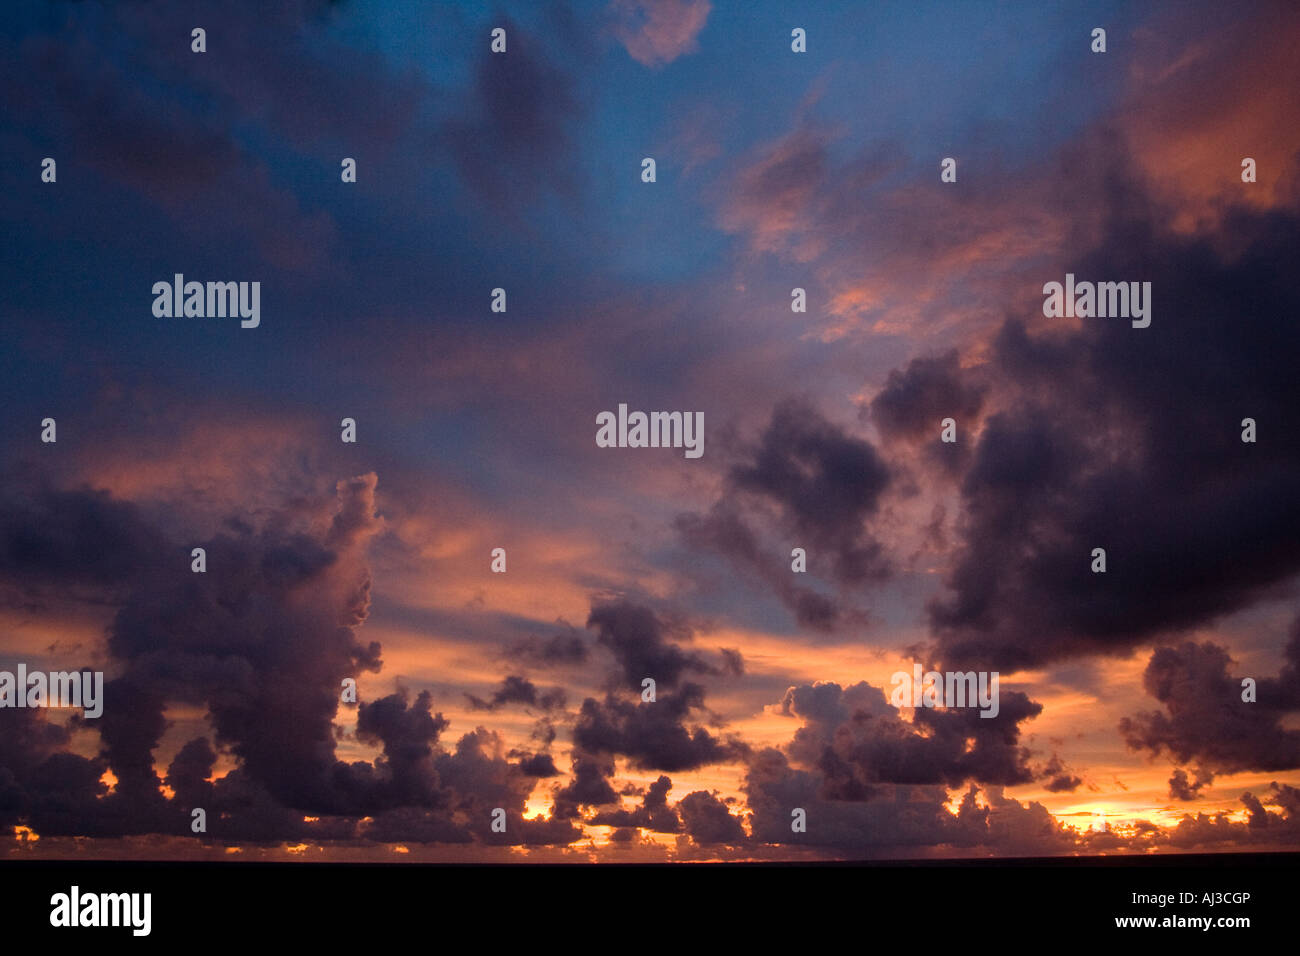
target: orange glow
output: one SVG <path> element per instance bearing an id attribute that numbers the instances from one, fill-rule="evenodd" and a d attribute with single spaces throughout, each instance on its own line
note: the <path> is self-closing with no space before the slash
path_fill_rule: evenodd
<path id="1" fill-rule="evenodd" d="M 118 782 L 118 778 L 113 773 L 111 769 L 106 769 L 99 779 L 101 783 L 105 784 L 107 788 L 107 794 L 113 793 Z"/>

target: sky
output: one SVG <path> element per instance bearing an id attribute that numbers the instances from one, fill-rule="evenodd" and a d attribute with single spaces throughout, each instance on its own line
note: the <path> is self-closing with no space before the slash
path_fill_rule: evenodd
<path id="1" fill-rule="evenodd" d="M 0 852 L 10 858 L 542 861 L 856 860 L 1295 850 L 1300 842 L 1300 336 L 1294 262 L 1300 243 L 1300 88 L 1293 80 L 1300 14 L 1290 3 L 804 3 L 649 0 L 525 2 L 19 3 L 0 21 L 0 670 L 104 672 L 104 710 L 0 707 Z M 1000 676 L 997 716 L 960 706 L 898 706 L 893 677 L 914 667 Z M 1150 283 L 1148 327 L 1117 317 L 1046 315 L 1044 285 L 1077 281 Z M 703 449 L 601 446 L 597 417 L 620 408 L 703 416 Z M 154 283 L 259 282 L 257 327 L 232 316 L 156 314 Z"/>

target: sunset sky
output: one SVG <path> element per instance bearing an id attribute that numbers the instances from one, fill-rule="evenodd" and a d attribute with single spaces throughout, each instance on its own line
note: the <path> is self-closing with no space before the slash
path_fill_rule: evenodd
<path id="1" fill-rule="evenodd" d="M 643 0 L 520 2 L 20 3 L 0 19 L 0 669 L 104 671 L 105 713 L 0 708 L 0 844 L 6 857 L 484 861 L 857 860 L 1300 848 L 1300 105 L 1300 10 L 1292 3 L 968 3 Z M 890 678 L 913 667 L 1000 673 L 1000 712 L 892 707 Z M 597 447 L 597 414 L 628 409 L 703 412 L 705 450 Z M 260 319 L 154 316 L 152 286 L 179 273 L 194 281 L 260 281 Z M 1151 320 L 1044 317 L 1044 283 L 1078 280 L 1151 282 Z M 339 701 L 350 676 L 360 704 Z"/>

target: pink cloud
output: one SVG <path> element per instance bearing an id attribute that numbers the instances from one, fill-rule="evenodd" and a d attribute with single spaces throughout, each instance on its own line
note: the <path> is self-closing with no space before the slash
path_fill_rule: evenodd
<path id="1" fill-rule="evenodd" d="M 697 36 L 703 28 L 711 9 L 710 0 L 613 0 L 608 11 L 617 20 L 612 30 L 634 59 L 646 66 L 661 66 L 671 62 L 682 55 L 697 50 Z"/>

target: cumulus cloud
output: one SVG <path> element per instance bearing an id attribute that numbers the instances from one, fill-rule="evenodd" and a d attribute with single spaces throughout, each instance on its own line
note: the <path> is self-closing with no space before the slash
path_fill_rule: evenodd
<path id="1" fill-rule="evenodd" d="M 992 346 L 1005 408 L 988 417 L 962 482 L 962 537 L 944 594 L 931 606 L 931 620 L 944 661 L 985 663 L 1004 670 L 1094 653 L 1120 653 L 1240 609 L 1300 570 L 1300 512 L 1289 504 L 1300 495 L 1300 440 L 1284 429 L 1252 445 L 1241 440 L 1241 419 L 1273 424 L 1289 420 L 1294 409 L 1287 356 L 1300 349 L 1300 333 L 1290 319 L 1300 304 L 1283 266 L 1300 237 L 1300 218 L 1288 213 L 1237 212 L 1232 221 L 1241 250 L 1226 257 L 1201 240 L 1174 237 L 1160 231 L 1121 183 L 1108 198 L 1113 217 L 1103 243 L 1072 267 L 1080 277 L 1138 277 L 1153 284 L 1153 321 L 1149 329 L 1132 329 L 1126 320 L 1084 320 L 1078 328 L 1031 332 L 1021 319 L 1007 319 Z M 1228 319 L 1241 302 L 1253 303 L 1250 335 Z M 1091 572 L 1091 551 L 1106 549 L 1107 573 Z"/>
<path id="2" fill-rule="evenodd" d="M 872 799 L 838 799 L 823 795 L 823 777 L 818 771 L 795 767 L 783 752 L 771 748 L 758 752 L 750 764 L 743 787 L 749 808 L 753 840 L 763 843 L 828 848 L 851 860 L 906 856 L 943 856 L 961 853 L 995 853 L 1025 856 L 1065 853 L 1076 845 L 1075 837 L 1038 802 L 1022 803 L 1004 795 L 1001 787 L 968 787 L 955 813 L 947 807 L 948 791 L 942 786 L 885 786 Z M 807 826 L 803 833 L 792 832 L 793 810 L 803 809 Z"/>
<path id="3" fill-rule="evenodd" d="M 982 717 L 978 708 L 916 709 L 910 724 L 888 702 L 884 691 L 863 682 L 844 688 L 832 682 L 790 688 L 781 702 L 781 712 L 804 721 L 787 748 L 791 757 L 820 771 L 823 795 L 833 799 L 871 799 L 880 784 L 936 785 L 959 786 L 967 781 L 1003 785 L 1029 782 L 1037 776 L 1029 764 L 1030 751 L 1020 743 L 1020 723 L 1039 715 L 1043 707 L 1021 693 L 1000 688 L 1000 711 L 995 718 Z"/>
<path id="4" fill-rule="evenodd" d="M 1226 650 L 1214 643 L 1186 643 L 1179 646 L 1159 648 L 1152 656 L 1143 677 L 1144 688 L 1164 708 L 1123 718 L 1119 728 L 1129 748 L 1155 755 L 1166 753 L 1179 764 L 1194 761 L 1211 773 L 1203 781 L 1213 780 L 1213 775 L 1249 770 L 1268 771 L 1290 770 L 1300 767 L 1300 732 L 1281 725 L 1286 715 L 1300 710 L 1292 681 L 1262 681 L 1256 692 L 1268 698 L 1268 703 L 1243 701 L 1241 680 L 1229 674 L 1230 659 Z M 1187 784 L 1186 774 L 1179 770 L 1171 782 L 1171 792 L 1193 794 L 1202 784 L 1202 770 L 1194 787 Z M 1292 669 L 1297 662 L 1300 643 L 1293 639 L 1289 647 Z"/>
<path id="5" fill-rule="evenodd" d="M 738 819 L 730 813 L 725 803 L 714 794 L 703 791 L 696 791 L 684 796 L 677 806 L 685 830 L 694 842 L 700 845 L 723 844 L 737 845 L 746 842 L 747 836 Z"/>
<path id="6" fill-rule="evenodd" d="M 662 833 L 675 833 L 681 831 L 681 821 L 676 810 L 668 806 L 667 796 L 672 786 L 671 779 L 665 775 L 661 775 L 645 791 L 640 806 L 631 811 L 621 809 L 599 813 L 590 819 L 590 823 L 625 828 L 639 828 Z"/>
<path id="7" fill-rule="evenodd" d="M 699 685 L 688 682 L 676 691 L 659 692 L 654 703 L 629 700 L 610 694 L 602 701 L 590 697 L 584 700 L 573 729 L 574 745 L 591 752 L 616 753 L 626 756 L 634 767 L 641 769 L 672 771 L 695 769 L 709 764 L 737 760 L 746 752 L 746 746 L 735 736 L 718 737 L 692 719 L 704 708 L 704 689 Z"/>
<path id="8" fill-rule="evenodd" d="M 531 755 L 521 764 L 510 763 L 499 735 L 479 727 L 448 748 L 439 740 L 449 721 L 433 711 L 431 693 L 397 693 L 358 704 L 356 738 L 381 750 L 373 761 L 344 762 L 335 755 L 342 678 L 380 668 L 380 646 L 359 637 L 369 613 L 371 581 L 365 555 L 367 545 L 384 527 L 376 503 L 377 477 L 371 474 L 338 483 L 334 502 L 297 502 L 257 527 L 237 520 L 202 545 L 208 554 L 205 574 L 192 573 L 187 550 L 145 522 L 133 508 L 98 491 L 47 490 L 25 498 L 7 488 L 0 498 L 0 580 L 20 593 L 73 567 L 81 584 L 120 604 L 108 630 L 107 649 L 117 675 L 105 684 L 103 717 L 77 725 L 99 731 L 100 753 L 89 758 L 64 751 L 71 733 L 35 711 L 4 709 L 0 783 L 9 820 L 26 822 L 43 834 L 189 833 L 189 809 L 199 805 L 209 813 L 206 839 L 227 841 L 374 840 L 568 843 L 581 834 L 565 822 L 522 818 L 535 779 L 557 772 L 549 755 Z M 160 780 L 153 757 L 167 725 L 166 709 L 177 702 L 205 706 L 213 734 L 187 741 Z M 512 702 L 558 707 L 561 697 L 509 676 L 493 697 L 493 707 Z M 77 562 L 76 550 L 97 526 L 119 550 L 113 563 Z M 491 833 L 489 814 L 498 806 L 507 812 L 507 835 Z M 235 761 L 235 769 L 212 781 L 219 751 Z M 62 512 L 57 519 L 38 521 L 43 506 Z M 106 769 L 117 779 L 111 794 L 101 779 Z"/>

